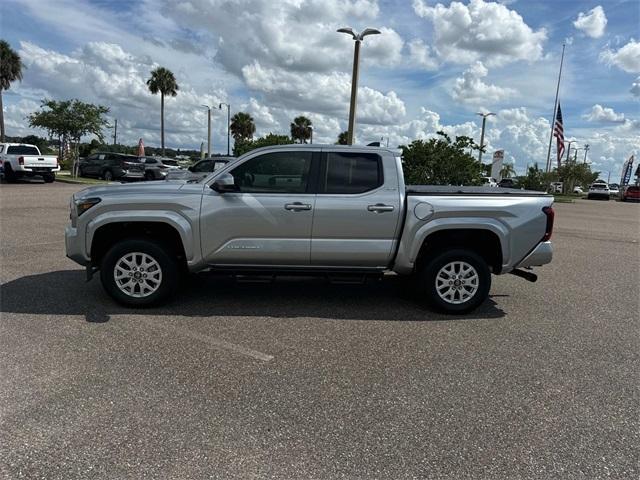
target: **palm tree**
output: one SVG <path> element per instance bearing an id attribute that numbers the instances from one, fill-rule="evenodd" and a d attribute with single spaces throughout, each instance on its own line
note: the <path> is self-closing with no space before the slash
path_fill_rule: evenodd
<path id="1" fill-rule="evenodd" d="M 342 145 L 347 145 L 348 141 L 348 132 L 346 131 L 339 133 L 337 144 Z"/>
<path id="2" fill-rule="evenodd" d="M 248 113 L 242 112 L 237 112 L 231 119 L 230 131 L 236 142 L 241 142 L 252 138 L 256 130 L 254 120 Z"/>
<path id="3" fill-rule="evenodd" d="M 164 99 L 165 95 L 176 96 L 179 89 L 174 74 L 169 70 L 163 67 L 159 67 L 151 72 L 151 76 L 146 82 L 149 89 L 152 94 L 157 94 L 159 91 L 161 95 L 161 138 L 162 156 L 165 156 L 164 125 Z"/>
<path id="4" fill-rule="evenodd" d="M 291 137 L 294 142 L 297 140 L 300 143 L 307 143 L 307 141 L 311 136 L 311 132 L 312 124 L 311 120 L 304 116 L 297 116 L 294 120 L 290 125 L 291 133 Z"/>
<path id="5" fill-rule="evenodd" d="M 515 175 L 515 171 L 514 164 L 507 163 L 502 166 L 500 173 L 501 178 L 510 178 Z"/>
<path id="6" fill-rule="evenodd" d="M 5 138 L 5 130 L 3 110 L 2 93 L 3 90 L 8 90 L 11 83 L 17 80 L 22 80 L 22 63 L 20 57 L 10 46 L 6 41 L 0 39 L 0 142 L 4 142 Z"/>

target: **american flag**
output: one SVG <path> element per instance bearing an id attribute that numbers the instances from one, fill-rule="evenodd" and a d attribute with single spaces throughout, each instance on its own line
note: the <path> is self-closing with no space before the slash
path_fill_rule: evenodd
<path id="1" fill-rule="evenodd" d="M 554 126 L 554 135 L 557 140 L 557 159 L 558 167 L 561 167 L 561 162 L 563 154 L 565 150 L 564 143 L 564 137 L 563 122 L 560 104 L 559 102 Z"/>

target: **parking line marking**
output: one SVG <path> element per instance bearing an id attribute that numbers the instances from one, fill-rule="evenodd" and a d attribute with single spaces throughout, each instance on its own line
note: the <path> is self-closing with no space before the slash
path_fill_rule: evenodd
<path id="1" fill-rule="evenodd" d="M 144 323 L 150 326 L 163 329 L 163 330 L 206 343 L 215 348 L 232 352 L 243 355 L 265 362 L 273 360 L 274 356 L 263 353 L 259 351 L 248 348 L 209 336 L 179 327 L 170 327 L 153 322 L 147 319 L 143 319 Z"/>

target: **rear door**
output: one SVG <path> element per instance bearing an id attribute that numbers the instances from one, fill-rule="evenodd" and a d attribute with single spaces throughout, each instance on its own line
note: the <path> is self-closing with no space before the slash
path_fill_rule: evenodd
<path id="1" fill-rule="evenodd" d="M 312 149 L 299 148 L 258 153 L 225 171 L 234 177 L 238 192 L 220 194 L 205 186 L 201 210 L 201 240 L 203 257 L 211 264 L 220 265 L 265 266 L 308 266 L 310 262 L 310 246 L 314 204 L 313 179 L 314 166 L 319 164 L 319 153 L 314 154 Z"/>
<path id="2" fill-rule="evenodd" d="M 311 258 L 312 265 L 351 267 L 386 267 L 390 261 L 401 212 L 397 176 L 390 167 L 385 171 L 381 155 L 374 152 L 359 153 L 342 150 L 324 151 L 320 170 L 312 233 Z"/>

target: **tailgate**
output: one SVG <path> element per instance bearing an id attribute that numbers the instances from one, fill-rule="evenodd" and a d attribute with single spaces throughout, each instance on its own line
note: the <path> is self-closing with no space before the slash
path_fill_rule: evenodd
<path id="1" fill-rule="evenodd" d="M 18 156 L 24 159 L 23 166 L 27 168 L 36 167 L 56 168 L 58 165 L 57 158 L 53 156 L 45 156 L 27 155 Z"/>

